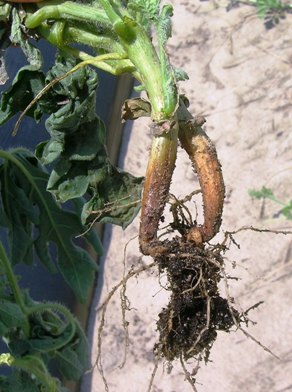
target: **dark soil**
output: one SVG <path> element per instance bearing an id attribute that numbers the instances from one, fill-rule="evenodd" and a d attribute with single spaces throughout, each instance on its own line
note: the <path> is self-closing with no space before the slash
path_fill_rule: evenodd
<path id="1" fill-rule="evenodd" d="M 156 258 L 161 273 L 166 272 L 171 293 L 170 301 L 167 307 L 162 309 L 157 325 L 160 336 L 159 341 L 156 345 L 155 352 L 159 355 L 170 361 L 176 358 L 182 358 L 187 359 L 202 354 L 207 361 L 209 351 L 216 338 L 218 330 L 229 331 L 234 324 L 239 323 L 239 313 L 234 309 L 230 307 L 228 301 L 219 295 L 218 284 L 223 277 L 222 272 L 223 260 L 219 250 L 214 248 L 206 249 L 199 248 L 188 242 L 183 242 L 181 238 L 176 238 L 163 244 L 168 246 L 170 252 Z"/>

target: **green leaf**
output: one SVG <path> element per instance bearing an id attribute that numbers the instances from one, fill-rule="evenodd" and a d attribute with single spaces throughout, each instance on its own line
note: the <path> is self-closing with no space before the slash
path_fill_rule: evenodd
<path id="1" fill-rule="evenodd" d="M 19 9 L 13 7 L 12 12 L 12 22 L 10 40 L 15 45 L 19 45 L 31 66 L 35 70 L 39 70 L 42 66 L 43 61 L 41 53 L 31 42 L 28 38 L 26 34 L 24 34 L 24 27 L 22 23 Z"/>
<path id="2" fill-rule="evenodd" d="M 68 339 L 69 336 L 70 338 L 71 331 L 71 327 L 70 324 L 60 336 L 49 336 L 44 335 L 39 338 L 32 338 L 28 341 L 30 354 L 39 353 L 37 352 L 43 353 L 41 352 L 51 353 L 49 352 L 55 353 L 56 349 L 63 345 L 64 347 Z"/>
<path id="3" fill-rule="evenodd" d="M 173 7 L 170 5 L 164 5 L 159 16 L 158 27 L 158 38 L 161 43 L 162 46 L 164 46 L 169 38 L 171 37 L 172 33 L 172 29 L 171 18 L 173 15 Z"/>
<path id="4" fill-rule="evenodd" d="M 269 188 L 267 188 L 264 186 L 259 190 L 254 190 L 256 189 L 249 190 L 249 195 L 257 199 L 266 199 L 264 198 L 274 199 L 274 195 L 273 191 Z"/>
<path id="5" fill-rule="evenodd" d="M 8 330 L 12 329 L 13 328 L 21 327 L 23 325 L 25 317 L 22 311 L 19 306 L 15 303 L 8 301 L 4 299 L 0 299 L 0 332 L 2 336 L 6 334 Z"/>
<path id="6" fill-rule="evenodd" d="M 88 223 L 92 221 L 97 221 L 103 223 L 112 223 L 126 228 L 133 220 L 139 211 L 141 203 L 141 191 L 144 177 L 138 178 L 124 172 L 118 170 L 111 165 L 108 161 L 96 181 L 91 181 L 91 190 L 93 194 L 92 198 L 85 204 L 83 209 L 82 220 L 84 223 Z"/>
<path id="7" fill-rule="evenodd" d="M 2 93 L 2 97 L 0 107 L 0 124 L 3 124 L 16 114 L 19 112 L 23 111 L 34 98 L 39 91 L 44 87 L 44 81 L 45 77 L 41 71 L 36 70 L 31 66 L 25 66 L 19 70 L 12 83 L 11 87 Z M 27 113 L 27 115 L 32 117 L 36 120 L 39 120 L 42 114 L 40 107 L 40 103 L 38 101 Z"/>
<path id="8" fill-rule="evenodd" d="M 82 235 L 93 248 L 95 252 L 99 255 L 103 255 L 103 247 L 98 235 L 94 229 L 90 230 L 86 230 L 84 234 L 83 232 Z M 86 200 L 82 198 L 77 198 L 72 200 L 77 216 L 81 217 L 83 208 L 85 203 L 86 203 Z"/>
<path id="9" fill-rule="evenodd" d="M 40 392 L 40 390 L 37 382 L 28 374 L 24 372 L 14 369 L 11 375 L 10 375 L 4 379 L 4 377 L 0 382 L 0 391 L 3 392 Z"/>
<path id="10" fill-rule="evenodd" d="M 53 141 L 49 141 L 41 142 L 41 143 L 37 145 L 35 152 L 38 159 L 40 159 L 41 163 L 45 165 L 49 164 L 58 158 L 61 154 L 63 150 L 63 143 L 56 140 L 51 140 Z"/>
<path id="11" fill-rule="evenodd" d="M 290 200 L 290 201 L 285 207 L 280 210 L 280 214 L 282 214 L 286 219 L 291 220 L 292 220 L 292 200 Z"/>
<path id="12" fill-rule="evenodd" d="M 134 18 L 134 19 L 142 25 L 146 31 L 150 29 L 152 23 L 157 20 L 159 12 L 160 0 L 129 0 L 127 6 L 128 9 L 130 13 Z"/>
<path id="13" fill-rule="evenodd" d="M 84 373 L 85 370 L 82 361 L 81 361 L 79 356 L 74 350 L 69 347 L 63 350 L 58 352 L 57 354 L 58 368 L 62 375 L 67 379 L 78 381 Z"/>
<path id="14" fill-rule="evenodd" d="M 184 81 L 189 79 L 189 77 L 187 73 L 184 70 L 177 68 L 175 69 L 174 70 L 175 78 L 177 82 L 180 81 Z"/>
<path id="15" fill-rule="evenodd" d="M 2 51 L 0 46 L 0 86 L 5 84 L 9 78 L 8 74 L 7 73 L 5 65 L 4 56 L 2 55 Z M 0 42 L 3 38 L 1 32 L 1 27 L 0 30 Z"/>
<path id="16" fill-rule="evenodd" d="M 95 114 L 97 75 L 89 68 L 82 68 L 53 87 L 46 95 L 42 103 L 42 109 L 51 115 L 46 122 L 46 126 L 51 138 L 48 142 L 43 143 L 37 147 L 36 153 L 41 162 L 47 164 L 53 164 L 47 187 L 59 202 L 64 202 L 82 197 L 86 194 L 89 194 L 88 202 L 84 206 L 82 214 L 82 222 L 90 223 L 94 218 L 103 222 L 111 222 L 126 227 L 133 219 L 139 210 L 142 179 L 118 171 L 109 161 L 105 144 L 106 140 L 106 132 L 104 124 Z M 70 70 L 75 63 L 71 60 L 59 57 L 58 62 L 50 71 L 46 79 L 48 82 Z M 56 102 L 63 102 L 58 106 Z M 106 213 L 99 212 L 106 209 Z M 91 217 L 92 211 L 95 211 Z"/>
<path id="17" fill-rule="evenodd" d="M 11 263 L 14 265 L 20 262 L 24 262 L 30 265 L 32 261 L 31 247 L 33 243 L 32 237 L 32 225 L 26 213 L 26 210 L 19 201 L 19 200 L 23 202 L 25 207 L 27 204 L 27 200 L 25 200 L 25 196 L 19 184 L 15 183 L 13 174 L 10 170 L 8 166 L 4 164 L 2 170 L 0 170 L 1 191 L 2 203 L 7 219 L 3 224 L 6 223 L 9 230 L 9 243 L 14 245 L 10 247 L 10 253 Z M 33 206 L 31 206 L 31 210 L 27 209 L 29 215 L 34 216 L 33 211 L 32 213 Z"/>
<path id="18" fill-rule="evenodd" d="M 14 235 L 10 235 L 10 248 L 13 250 L 17 249 L 17 255 L 12 253 L 14 262 L 21 262 L 31 243 L 31 232 L 33 227 L 37 234 L 34 243 L 35 249 L 41 261 L 51 270 L 53 265 L 48 246 L 51 241 L 56 245 L 58 253 L 56 261 L 59 269 L 67 282 L 81 301 L 85 301 L 88 291 L 94 281 L 94 272 L 97 268 L 95 263 L 86 251 L 72 241 L 73 237 L 86 231 L 76 214 L 61 209 L 52 196 L 46 189 L 48 178 L 48 174 L 44 172 L 38 162 L 31 153 L 23 149 L 18 149 L 8 153 L 0 152 L 0 156 L 6 158 L 5 166 L 6 170 L 2 172 L 1 180 L 2 202 L 5 207 L 5 212 L 9 215 L 10 231 Z M 15 202 L 13 195 L 17 187 L 23 190 L 34 209 L 35 215 L 27 208 L 22 208 L 19 203 Z M 20 242 L 26 237 L 25 243 Z"/>
<path id="19" fill-rule="evenodd" d="M 5 5 L 3 2 L 1 6 L 0 4 L 0 86 L 5 84 L 9 78 L 9 77 L 6 70 L 4 52 L 7 47 L 9 47 L 10 43 L 9 36 L 10 31 L 9 22 L 9 18 L 12 6 L 11 5 L 11 4 L 6 3 Z"/>
<path id="20" fill-rule="evenodd" d="M 65 378 L 77 381 L 84 373 L 88 369 L 89 363 L 89 348 L 87 339 L 83 331 L 77 322 L 76 336 L 72 343 L 62 350 L 61 350 L 56 353 L 56 357 L 59 369 Z"/>

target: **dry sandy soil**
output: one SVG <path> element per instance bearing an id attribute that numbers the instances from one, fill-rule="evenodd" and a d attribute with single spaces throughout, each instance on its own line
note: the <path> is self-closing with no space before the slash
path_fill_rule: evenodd
<path id="1" fill-rule="evenodd" d="M 173 36 L 169 45 L 169 53 L 175 65 L 187 71 L 190 80 L 181 84 L 181 89 L 190 99 L 192 113 L 206 115 L 206 131 L 215 144 L 223 169 L 226 186 L 226 198 L 221 232 L 211 243 L 222 241 L 224 231 L 231 231 L 247 226 L 278 230 L 291 229 L 291 221 L 274 217 L 280 208 L 275 203 L 253 200 L 248 193 L 249 189 L 265 186 L 272 188 L 279 200 L 290 201 L 292 193 L 292 143 L 291 120 L 292 84 L 291 74 L 292 60 L 292 32 L 291 15 L 271 30 L 266 30 L 262 22 L 257 19 L 254 9 L 244 6 L 228 12 L 209 3 L 186 0 L 174 0 Z M 265 302 L 248 314 L 255 323 L 248 326 L 248 332 L 280 358 L 275 358 L 240 331 L 228 333 L 220 332 L 211 352 L 209 364 L 202 362 L 196 376 L 198 392 L 277 392 L 292 391 L 292 236 L 244 231 L 234 235 L 239 247 L 233 244 L 225 255 L 226 270 L 241 279 L 230 281 L 230 292 L 239 310 L 248 308 L 259 301 Z M 157 339 L 156 323 L 158 314 L 167 301 L 169 293 L 161 287 L 156 268 L 132 278 L 127 284 L 127 295 L 130 309 L 126 315 L 129 326 L 129 345 L 126 363 L 123 367 L 125 333 L 122 324 L 119 291 L 111 300 L 107 311 L 102 341 L 102 363 L 109 390 L 113 392 L 147 392 L 155 361 L 152 349 Z M 92 360 L 94 364 L 97 353 L 97 331 L 100 324 L 100 312 L 96 311 L 112 288 L 123 276 L 124 246 L 132 239 L 128 246 L 125 261 L 126 270 L 150 262 L 149 258 L 140 256 L 137 237 L 139 216 L 126 231 L 116 227 L 107 229 L 105 239 L 106 250 L 92 309 L 89 331 L 92 341 Z M 132 127 L 126 128 L 120 161 L 121 167 L 137 175 L 144 175 L 151 138 L 147 121 L 140 120 Z M 154 382 L 152 392 L 187 392 L 193 390 L 186 380 L 180 362 L 175 360 L 172 368 L 161 361 Z M 170 191 L 178 197 L 183 197 L 199 187 L 186 153 L 179 148 L 176 169 Z M 106 388 L 96 368 L 83 382 L 83 392 L 102 392 Z M 187 367 L 190 372 L 196 365 L 196 361 L 190 361 Z M 197 197 L 196 202 L 200 218 L 201 199 Z M 190 206 L 195 212 L 195 202 Z"/>

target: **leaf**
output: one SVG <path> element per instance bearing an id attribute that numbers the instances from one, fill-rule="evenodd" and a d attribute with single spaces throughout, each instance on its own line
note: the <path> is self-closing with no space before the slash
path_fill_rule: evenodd
<path id="1" fill-rule="evenodd" d="M 24 110 L 37 94 L 44 86 L 44 81 L 45 77 L 41 71 L 36 70 L 31 66 L 25 66 L 20 69 L 14 79 L 10 88 L 3 92 L 0 107 L 0 124 L 3 124 L 16 114 Z M 38 101 L 27 113 L 27 115 L 32 117 L 36 120 L 39 120 L 42 114 L 40 107 L 40 103 Z"/>
<path id="2" fill-rule="evenodd" d="M 5 84 L 9 78 L 9 77 L 6 70 L 4 52 L 5 54 L 5 50 L 10 44 L 9 36 L 10 30 L 9 23 L 9 17 L 12 6 L 8 3 L 0 5 L 0 86 Z"/>
<path id="3" fill-rule="evenodd" d="M 107 164 L 104 168 L 103 177 L 101 176 L 95 183 L 91 181 L 91 189 L 93 192 L 93 196 L 84 206 L 82 216 L 82 222 L 87 223 L 91 222 L 92 220 L 104 223 L 110 223 L 122 226 L 124 230 L 133 220 L 139 211 L 141 202 L 141 190 L 144 177 L 137 178 L 129 174 L 118 170 L 111 165 L 109 161 Z"/>
<path id="4" fill-rule="evenodd" d="M 128 9 L 130 13 L 134 18 L 135 20 L 141 24 L 146 31 L 149 30 L 153 21 L 157 20 L 159 12 L 160 0 L 129 0 L 127 6 Z"/>
<path id="5" fill-rule="evenodd" d="M 48 176 L 42 169 L 38 162 L 31 153 L 23 149 L 18 149 L 6 154 L 7 160 L 5 173 L 2 169 L 1 183 L 2 201 L 6 213 L 9 217 L 10 227 L 10 246 L 12 250 L 17 249 L 18 254 L 12 253 L 14 263 L 24 261 L 20 259 L 28 250 L 32 231 L 31 226 L 36 231 L 37 235 L 33 243 L 40 259 L 48 268 L 52 270 L 52 262 L 48 246 L 51 241 L 57 248 L 57 265 L 64 278 L 81 301 L 85 301 L 87 293 L 93 282 L 96 264 L 85 250 L 73 243 L 72 237 L 85 231 L 85 229 L 77 215 L 71 212 L 63 210 L 55 201 L 51 194 L 46 191 Z M 33 215 L 29 209 L 23 208 L 14 200 L 13 193 L 18 188 L 22 189 L 38 216 Z M 26 237 L 26 243 L 20 242 Z"/>
<path id="6" fill-rule="evenodd" d="M 151 106 L 149 102 L 144 99 L 138 98 L 135 98 L 131 99 L 127 99 L 124 103 L 124 104 L 122 108 L 122 119 L 123 121 L 130 120 L 134 120 L 141 117 L 150 117 L 151 115 Z"/>
<path id="7" fill-rule="evenodd" d="M 259 190 L 254 190 L 256 189 L 249 190 L 249 195 L 257 199 L 266 199 L 264 198 L 274 199 L 274 195 L 273 191 L 269 188 L 267 188 L 264 186 Z"/>
<path id="8" fill-rule="evenodd" d="M 59 370 L 66 379 L 68 379 L 78 381 L 84 373 L 85 370 L 80 358 L 75 351 L 74 351 L 70 348 L 66 348 L 60 352 L 57 353 L 58 367 Z"/>
<path id="9" fill-rule="evenodd" d="M 65 345 L 68 340 L 68 337 L 70 337 L 71 331 L 71 325 L 69 325 L 63 332 L 62 334 L 58 336 L 54 336 L 44 335 L 39 338 L 32 338 L 27 341 L 29 345 L 29 353 L 32 354 L 45 352 L 48 353 L 55 353 L 56 349 Z"/>
<path id="10" fill-rule="evenodd" d="M 158 32 L 158 38 L 162 46 L 164 46 L 169 38 L 171 37 L 172 33 L 172 29 L 171 18 L 173 15 L 173 7 L 170 5 L 164 5 L 160 13 L 158 23 L 158 28 L 157 26 Z"/>
<path id="11" fill-rule="evenodd" d="M 48 392 L 54 392 L 58 390 L 59 381 L 55 378 L 50 375 L 43 360 L 35 356 L 27 355 L 20 358 L 15 358 L 13 365 L 17 370 L 17 368 L 22 369 L 19 371 L 15 371 L 13 384 L 16 380 L 15 387 L 16 392 L 22 383 L 23 390 L 27 391 L 40 391 L 44 390 Z M 28 384 L 32 389 L 27 389 Z M 32 384 L 29 379 L 33 380 Z M 19 392 L 22 390 L 19 388 Z"/>
<path id="12" fill-rule="evenodd" d="M 101 242 L 95 230 L 91 230 L 86 230 L 86 232 L 81 234 L 93 248 L 95 252 L 99 255 L 103 255 L 103 247 Z M 72 200 L 74 205 L 77 216 L 81 216 L 84 205 L 86 203 L 85 199 L 81 198 L 77 198 Z"/>
<path id="13" fill-rule="evenodd" d="M 25 317 L 22 311 L 19 306 L 15 303 L 8 301 L 4 299 L 0 299 L 0 332 L 2 336 L 6 334 L 8 330 L 12 329 L 13 328 L 21 327 L 23 325 Z"/>
<path id="14" fill-rule="evenodd" d="M 175 78 L 177 82 L 180 81 L 184 81 L 189 79 L 189 77 L 187 73 L 184 70 L 177 68 L 174 69 Z"/>
<path id="15" fill-rule="evenodd" d="M 82 216 L 82 223 L 89 223 L 94 219 L 100 219 L 94 215 L 89 218 L 93 210 L 99 214 L 102 222 L 111 222 L 126 227 L 133 219 L 139 210 L 139 203 L 142 184 L 142 179 L 118 171 L 109 161 L 106 146 L 106 130 L 104 124 L 95 112 L 97 76 L 90 68 L 82 68 L 53 87 L 46 96 L 46 100 L 42 100 L 42 109 L 51 115 L 46 122 L 46 126 L 51 138 L 48 142 L 40 144 L 37 148 L 36 153 L 41 162 L 46 164 L 50 163 L 52 168 L 48 183 L 47 188 L 55 197 L 61 203 L 88 195 L 86 204 L 83 209 Z M 59 57 L 59 61 L 50 71 L 46 79 L 48 82 L 70 70 L 75 62 Z M 117 206 L 114 208 L 108 208 L 108 203 Z M 98 213 L 105 208 L 106 213 Z M 56 102 L 63 102 L 58 106 Z"/>
<path id="16" fill-rule="evenodd" d="M 87 339 L 83 331 L 77 322 L 76 327 L 76 336 L 73 342 L 65 348 L 61 350 L 56 353 L 56 357 L 59 369 L 65 378 L 77 381 L 84 373 L 87 369 L 89 365 L 89 348 Z"/>
<path id="17" fill-rule="evenodd" d="M 24 212 L 25 208 L 23 210 L 21 201 L 26 205 L 28 200 L 24 201 L 25 197 L 21 188 L 13 180 L 13 175 L 6 164 L 0 171 L 1 190 L 2 204 L 5 212 L 6 220 L 2 222 L 9 228 L 9 242 L 14 245 L 10 247 L 10 253 L 11 263 L 14 265 L 22 261 L 28 264 L 32 263 L 31 247 L 33 242 L 31 237 L 32 233 L 32 225 Z M 33 214 L 30 210 L 29 215 Z"/>
<path id="18" fill-rule="evenodd" d="M 37 384 L 38 384 L 30 375 L 24 372 L 14 369 L 12 373 L 8 376 L 1 380 L 0 385 L 0 391 L 3 392 L 40 392 L 40 390 Z"/>
<path id="19" fill-rule="evenodd" d="M 5 65 L 4 56 L 2 56 L 2 51 L 0 47 L 0 86 L 5 84 L 9 78 L 7 73 Z M 1 30 L 0 33 L 0 40 L 2 39 L 1 34 Z"/>
<path id="20" fill-rule="evenodd" d="M 42 142 L 38 144 L 35 151 L 36 155 L 37 158 L 40 159 L 41 163 L 45 165 L 49 164 L 58 158 L 61 154 L 63 150 L 63 143 L 56 140 L 51 140 L 53 141 L 48 141 Z"/>
<path id="21" fill-rule="evenodd" d="M 38 70 L 42 67 L 43 59 L 40 50 L 35 47 L 24 33 L 23 31 L 23 27 L 21 19 L 19 12 L 21 12 L 17 8 L 13 7 L 12 12 L 12 21 L 10 38 L 11 42 L 15 45 L 19 45 L 21 48 L 29 63 L 30 63 L 31 69 Z"/>
<path id="22" fill-rule="evenodd" d="M 286 219 L 291 220 L 292 220 L 292 200 L 290 200 L 290 201 L 285 207 L 280 210 L 280 214 L 282 214 Z"/>

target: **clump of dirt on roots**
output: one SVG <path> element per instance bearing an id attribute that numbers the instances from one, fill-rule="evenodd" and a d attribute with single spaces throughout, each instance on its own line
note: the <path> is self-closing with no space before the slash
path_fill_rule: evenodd
<path id="1" fill-rule="evenodd" d="M 167 307 L 162 309 L 158 317 L 157 327 L 160 334 L 159 341 L 155 347 L 156 354 L 163 357 L 169 361 L 179 358 L 189 359 L 200 354 L 207 360 L 209 355 L 209 351 L 216 338 L 218 330 L 229 331 L 233 325 L 239 323 L 239 313 L 231 307 L 227 300 L 219 295 L 218 284 L 223 277 L 222 273 L 223 259 L 219 251 L 213 248 L 205 249 L 194 247 L 190 242 L 185 242 L 179 237 L 163 243 L 169 247 L 169 252 L 154 259 L 159 267 L 160 274 L 167 273 L 168 288 L 171 292 L 170 301 Z"/>

